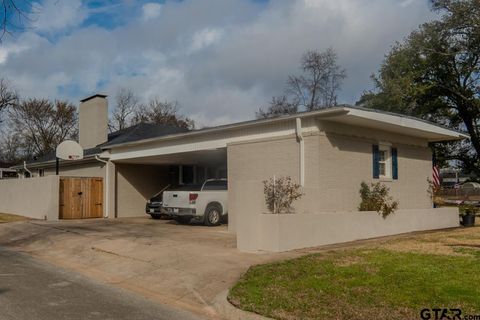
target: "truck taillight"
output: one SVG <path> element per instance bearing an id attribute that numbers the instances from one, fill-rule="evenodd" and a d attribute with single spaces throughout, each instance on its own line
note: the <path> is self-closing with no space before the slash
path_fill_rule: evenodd
<path id="1" fill-rule="evenodd" d="M 195 204 L 197 197 L 198 199 L 198 194 L 196 193 L 190 193 L 189 196 L 189 200 L 190 204 Z"/>

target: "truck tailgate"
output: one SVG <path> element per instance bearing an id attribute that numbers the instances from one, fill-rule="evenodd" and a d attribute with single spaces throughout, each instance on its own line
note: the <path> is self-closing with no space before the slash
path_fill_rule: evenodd
<path id="1" fill-rule="evenodd" d="M 178 208 L 186 208 L 190 207 L 189 199 L 189 195 L 190 193 L 194 193 L 196 192 L 184 191 L 165 191 L 163 194 L 163 206 L 165 207 Z"/>

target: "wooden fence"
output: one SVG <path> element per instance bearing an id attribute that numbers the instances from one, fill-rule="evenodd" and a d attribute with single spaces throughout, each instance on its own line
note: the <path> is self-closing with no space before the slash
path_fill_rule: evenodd
<path id="1" fill-rule="evenodd" d="M 441 189 L 437 194 L 437 196 L 439 196 L 445 199 L 454 199 L 463 200 L 461 199 L 470 200 L 480 200 L 480 189 L 464 189 L 458 188 L 460 189 Z"/>

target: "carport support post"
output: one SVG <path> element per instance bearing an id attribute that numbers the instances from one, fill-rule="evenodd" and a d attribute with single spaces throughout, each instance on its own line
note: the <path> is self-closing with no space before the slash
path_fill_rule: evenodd
<path id="1" fill-rule="evenodd" d="M 56 157 L 56 175 L 59 175 L 59 159 L 60 158 Z"/>
<path id="2" fill-rule="evenodd" d="M 300 148 L 299 161 L 299 176 L 300 186 L 304 187 L 305 183 L 305 152 L 304 141 L 302 133 L 302 123 L 300 118 L 296 118 L 296 132 L 297 140 L 299 144 Z"/>

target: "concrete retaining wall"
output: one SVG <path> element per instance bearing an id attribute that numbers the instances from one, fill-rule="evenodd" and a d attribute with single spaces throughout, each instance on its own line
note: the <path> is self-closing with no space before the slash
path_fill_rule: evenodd
<path id="1" fill-rule="evenodd" d="M 260 250 L 264 251 L 279 252 L 308 247 L 339 243 L 418 231 L 439 229 L 459 226 L 458 208 L 440 208 L 438 209 L 418 209 L 400 210 L 384 219 L 376 212 L 337 212 L 310 214 L 257 214 L 255 230 L 242 228 L 237 229 L 237 245 L 240 250 L 249 251 L 255 251 Z M 251 231 L 258 233 L 256 237 Z"/>
<path id="2" fill-rule="evenodd" d="M 0 180 L 0 212 L 4 213 L 20 215 L 36 219 L 40 219 L 57 220 L 59 212 L 59 176 L 46 176 L 40 177 L 24 179 Z"/>

